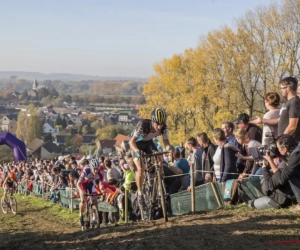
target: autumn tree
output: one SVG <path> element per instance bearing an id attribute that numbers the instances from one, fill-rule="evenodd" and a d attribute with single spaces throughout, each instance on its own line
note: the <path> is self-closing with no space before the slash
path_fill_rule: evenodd
<path id="1" fill-rule="evenodd" d="M 237 19 L 233 28 L 225 26 L 218 30 L 213 31 L 200 38 L 197 48 L 186 50 L 182 54 L 177 54 L 154 65 L 154 75 L 150 77 L 148 83 L 143 86 L 143 94 L 146 98 L 146 103 L 140 108 L 140 117 L 149 118 L 151 110 L 158 106 L 164 107 L 168 116 L 167 122 L 171 140 L 177 143 L 184 140 L 189 136 L 204 131 L 209 133 L 216 127 L 220 127 L 222 121 L 233 120 L 240 112 L 247 112 L 250 116 L 265 112 L 264 101 L 264 95 L 270 91 L 277 91 L 280 79 L 286 76 L 300 76 L 300 55 L 299 51 L 300 45 L 300 0 L 283 1 L 281 5 L 273 4 L 250 11 L 243 17 Z"/>
<path id="2" fill-rule="evenodd" d="M 75 147 L 79 147 L 81 146 L 83 141 L 83 137 L 81 135 L 77 134 L 76 136 L 71 139 L 71 145 Z"/>
<path id="3" fill-rule="evenodd" d="M 40 114 L 36 107 L 32 104 L 28 105 L 30 106 L 27 106 L 26 110 L 21 110 L 19 113 L 17 123 L 17 137 L 24 141 L 26 145 L 30 143 L 34 138 L 41 138 L 42 134 L 42 128 L 44 124 L 44 119 L 40 117 Z"/>

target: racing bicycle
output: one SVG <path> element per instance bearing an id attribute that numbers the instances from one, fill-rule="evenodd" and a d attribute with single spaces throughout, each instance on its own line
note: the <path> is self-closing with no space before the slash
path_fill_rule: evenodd
<path id="1" fill-rule="evenodd" d="M 93 197 L 98 196 L 100 195 L 98 194 L 85 194 L 83 195 L 88 197 L 86 204 L 85 214 L 83 214 L 83 217 L 81 222 L 81 227 L 82 231 L 88 230 L 89 228 L 96 229 L 94 228 L 99 228 L 100 223 L 99 218 L 98 208 L 96 204 L 95 206 L 93 203 Z"/>
<path id="2" fill-rule="evenodd" d="M 143 159 L 146 167 L 144 178 L 143 191 L 145 204 L 144 208 L 140 207 L 141 215 L 142 220 L 153 220 L 156 212 L 157 213 L 161 211 L 164 219 L 164 223 L 168 221 L 167 206 L 166 207 L 167 201 L 167 195 L 165 185 L 159 164 L 158 155 L 162 155 L 170 152 L 155 152 L 151 154 L 141 154 L 140 159 L 142 164 Z M 153 162 L 150 162 L 152 158 Z"/>
<path id="3" fill-rule="evenodd" d="M 4 214 L 8 214 L 7 213 L 10 209 L 14 215 L 15 214 L 17 213 L 17 202 L 15 198 L 11 189 L 4 191 L 5 192 L 3 196 L 2 198 L 1 196 L 1 207 Z"/>

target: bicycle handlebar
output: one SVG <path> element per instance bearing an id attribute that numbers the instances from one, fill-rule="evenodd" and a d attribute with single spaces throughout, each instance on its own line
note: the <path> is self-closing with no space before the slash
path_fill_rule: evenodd
<path id="1" fill-rule="evenodd" d="M 155 152 L 151 154 L 143 154 L 143 156 L 150 157 L 160 155 L 168 154 L 171 152 L 167 151 L 163 151 L 165 152 Z"/>
<path id="2" fill-rule="evenodd" d="M 84 193 L 84 196 L 100 196 L 102 194 L 88 194 Z"/>

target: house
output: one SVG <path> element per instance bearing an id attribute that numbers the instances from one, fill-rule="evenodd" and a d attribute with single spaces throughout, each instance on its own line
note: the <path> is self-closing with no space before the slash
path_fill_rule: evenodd
<path id="1" fill-rule="evenodd" d="M 1 130 L 5 132 L 9 132 L 13 134 L 16 134 L 17 126 L 17 119 L 18 115 L 12 114 L 8 114 L 10 115 L 4 115 L 0 121 Z"/>
<path id="2" fill-rule="evenodd" d="M 44 134 L 48 134 L 48 133 L 52 134 L 57 133 L 59 132 L 59 128 L 53 128 L 50 124 L 46 122 L 43 126 L 42 133 Z"/>
<path id="3" fill-rule="evenodd" d="M 70 136 L 68 135 L 56 135 L 58 134 L 54 135 L 54 139 L 53 142 L 57 145 L 65 145 L 66 141 L 66 137 Z"/>
<path id="4" fill-rule="evenodd" d="M 115 144 L 114 146 L 118 155 L 122 157 L 130 150 L 129 141 L 130 140 L 124 140 L 119 144 Z"/>
<path id="5" fill-rule="evenodd" d="M 27 148 L 31 153 L 33 152 L 38 148 L 44 144 L 44 141 L 41 140 L 37 138 L 33 139 L 27 146 Z"/>
<path id="6" fill-rule="evenodd" d="M 130 137 L 125 135 L 119 134 L 114 138 L 115 141 L 116 139 L 116 141 L 115 145 L 119 145 L 124 141 L 129 141 L 130 139 Z"/>
<path id="7" fill-rule="evenodd" d="M 68 116 L 70 119 L 75 125 L 76 126 L 82 126 L 82 120 L 83 120 L 81 116 L 70 114 L 68 114 Z"/>
<path id="8" fill-rule="evenodd" d="M 132 110 L 131 111 L 131 116 L 136 118 L 140 117 L 138 116 L 139 110 L 135 109 L 134 109 Z"/>
<path id="9" fill-rule="evenodd" d="M 115 149 L 114 145 L 116 144 L 116 140 L 98 140 L 96 143 L 97 149 L 102 149 L 103 153 L 105 154 L 110 153 L 114 151 L 115 151 Z"/>
<path id="10" fill-rule="evenodd" d="M 128 122 L 129 121 L 129 117 L 127 113 L 121 113 L 120 112 L 118 121 L 121 122 Z"/>
<path id="11" fill-rule="evenodd" d="M 48 141 L 46 142 L 37 148 L 31 153 L 33 155 L 31 156 L 38 157 L 44 159 L 51 159 L 60 154 L 61 154 L 62 150 L 56 144 L 51 141 Z"/>
<path id="12" fill-rule="evenodd" d="M 84 135 L 82 136 L 83 138 L 82 144 L 85 145 L 95 145 L 95 141 L 97 137 L 94 135 Z"/>
<path id="13" fill-rule="evenodd" d="M 94 135 L 83 135 L 82 138 L 82 145 L 95 145 L 96 136 Z M 66 143 L 66 138 L 69 137 L 70 137 L 70 135 L 56 135 L 58 134 L 54 135 L 54 139 L 53 142 L 57 145 L 65 145 Z M 73 138 L 77 135 L 74 134 L 72 136 L 71 134 L 71 138 Z"/>

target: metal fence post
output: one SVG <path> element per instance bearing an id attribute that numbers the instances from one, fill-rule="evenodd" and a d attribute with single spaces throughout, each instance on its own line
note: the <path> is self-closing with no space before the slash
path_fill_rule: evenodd
<path id="1" fill-rule="evenodd" d="M 70 189 L 70 199 L 71 205 L 70 203 L 71 208 L 70 206 L 71 213 L 73 213 L 73 191 L 72 193 L 73 189 L 73 182 L 71 182 Z"/>
<path id="2" fill-rule="evenodd" d="M 195 166 L 193 162 L 191 165 L 191 212 L 194 213 L 195 213 L 196 209 L 195 208 L 195 176 L 194 174 L 195 170 Z"/>
<path id="3" fill-rule="evenodd" d="M 129 190 L 125 189 L 125 223 L 128 223 L 128 191 Z"/>

